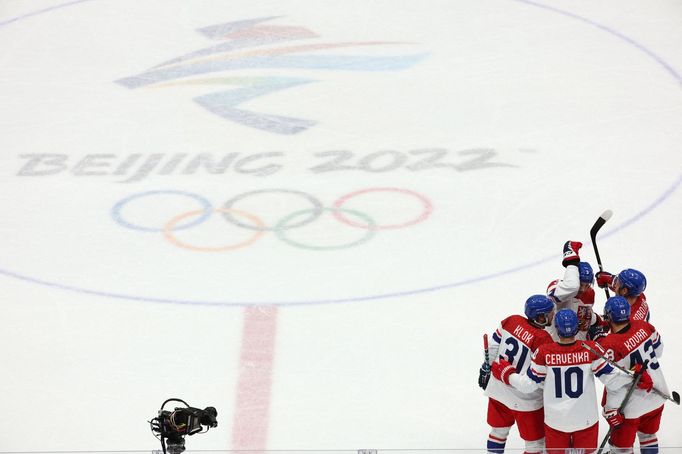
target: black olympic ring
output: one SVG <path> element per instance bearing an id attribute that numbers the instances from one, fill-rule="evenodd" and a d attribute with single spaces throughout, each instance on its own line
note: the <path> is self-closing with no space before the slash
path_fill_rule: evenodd
<path id="1" fill-rule="evenodd" d="M 227 221 L 244 228 L 255 230 L 273 231 L 282 230 L 288 230 L 294 228 L 301 227 L 316 220 L 323 213 L 323 206 L 321 202 L 310 194 L 302 191 L 282 189 L 264 189 L 246 192 L 230 199 L 222 206 L 226 210 L 231 210 L 234 204 L 238 201 L 254 194 L 273 193 L 287 193 L 301 196 L 310 202 L 313 208 L 309 210 L 311 214 L 306 218 L 296 223 L 282 226 L 280 226 L 281 222 L 272 227 L 262 226 L 256 226 L 244 223 L 237 220 L 227 211 L 222 213 Z"/>

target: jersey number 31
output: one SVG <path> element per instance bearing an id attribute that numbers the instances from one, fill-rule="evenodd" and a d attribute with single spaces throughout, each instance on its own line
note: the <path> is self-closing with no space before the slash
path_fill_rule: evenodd
<path id="1" fill-rule="evenodd" d="M 505 352 L 507 359 L 511 364 L 515 366 L 517 373 L 523 373 L 524 369 L 523 367 L 529 352 L 529 348 L 522 343 L 519 346 L 519 341 L 513 337 L 509 337 L 505 340 L 505 344 L 507 344 L 507 348 Z M 517 361 L 517 356 L 520 350 L 521 353 Z"/>

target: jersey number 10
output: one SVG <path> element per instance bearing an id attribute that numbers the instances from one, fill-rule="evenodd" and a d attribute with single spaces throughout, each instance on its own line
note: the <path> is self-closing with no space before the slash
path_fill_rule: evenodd
<path id="1" fill-rule="evenodd" d="M 553 367 L 552 370 L 554 374 L 555 392 L 557 398 L 562 398 L 564 394 L 570 398 L 579 398 L 583 393 L 583 370 L 579 367 L 574 366 L 567 368 L 562 374 L 562 369 L 557 367 Z M 572 379 L 574 375 L 576 379 Z"/>

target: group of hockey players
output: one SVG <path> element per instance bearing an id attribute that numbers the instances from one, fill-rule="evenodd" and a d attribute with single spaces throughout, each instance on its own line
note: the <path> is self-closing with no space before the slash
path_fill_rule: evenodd
<path id="1" fill-rule="evenodd" d="M 598 450 L 599 420 L 595 376 L 605 387 L 601 401 L 602 413 L 610 428 L 609 444 L 611 453 L 631 453 L 637 437 L 642 454 L 658 453 L 657 434 L 666 397 L 669 393 L 659 362 L 663 347 L 659 334 L 649 322 L 649 310 L 645 299 L 646 277 L 639 271 L 628 268 L 615 275 L 605 272 L 596 272 L 596 284 L 614 293 L 606 300 L 602 318 L 593 311 L 595 296 L 593 285 L 595 276 L 589 263 L 580 261 L 579 252 L 582 242 L 569 241 L 564 244 L 562 265 L 566 268 L 563 279 L 550 282 L 546 294 L 531 295 L 525 303 L 525 316 L 512 315 L 504 319 L 492 335 L 488 348 L 489 358 L 479 370 L 479 384 L 489 398 L 487 420 L 491 428 L 487 443 L 488 452 L 502 453 L 511 427 L 516 424 L 527 453 L 563 453 L 572 450 L 588 453 Z"/>

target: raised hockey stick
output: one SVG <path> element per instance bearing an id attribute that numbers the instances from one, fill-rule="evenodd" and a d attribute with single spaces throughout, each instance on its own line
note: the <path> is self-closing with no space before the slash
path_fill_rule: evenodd
<path id="1" fill-rule="evenodd" d="M 590 235 L 593 247 L 598 265 L 600 271 L 603 272 L 603 268 L 602 263 L 598 249 L 596 241 L 596 237 L 598 232 L 603 226 L 611 217 L 613 213 L 610 209 L 606 209 L 596 221 L 592 227 L 590 231 Z M 610 298 L 610 294 L 608 288 L 605 288 L 606 299 Z"/>
<path id="2" fill-rule="evenodd" d="M 586 349 L 605 360 L 611 365 L 621 371 L 625 373 L 630 375 L 634 375 L 634 372 L 623 367 L 618 364 L 614 361 L 596 351 L 587 344 L 582 341 L 581 346 Z M 660 396 L 677 404 L 680 405 L 680 395 L 676 391 L 672 391 L 670 396 L 660 391 L 653 387 L 652 391 Z"/>
<path id="3" fill-rule="evenodd" d="M 628 402 L 642 375 L 648 366 L 649 360 L 645 360 L 643 366 L 638 372 L 634 374 L 634 379 L 627 392 L 621 404 L 618 409 L 618 412 L 622 414 L 624 409 Z M 596 454 L 601 454 L 604 448 L 610 437 L 613 427 L 609 424 L 609 429 L 600 446 Z"/>

